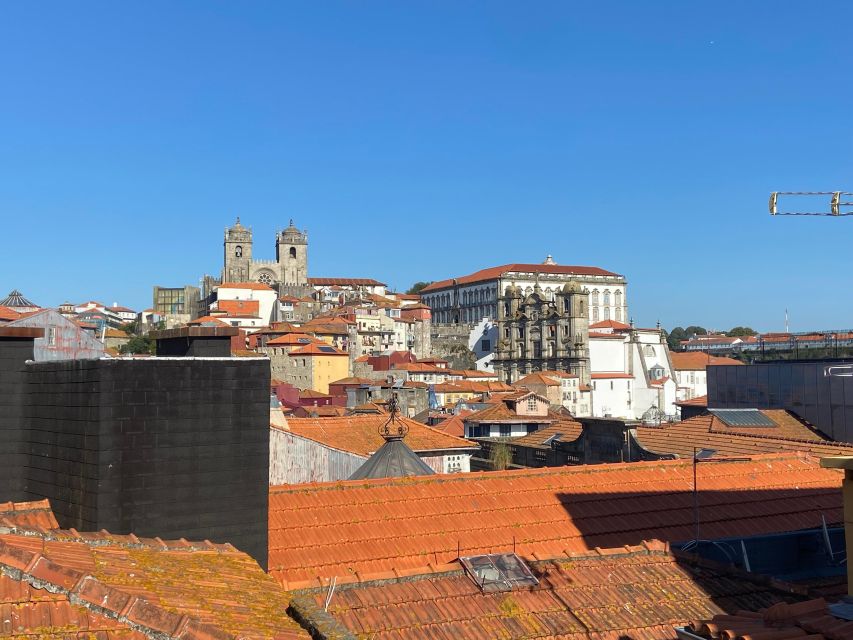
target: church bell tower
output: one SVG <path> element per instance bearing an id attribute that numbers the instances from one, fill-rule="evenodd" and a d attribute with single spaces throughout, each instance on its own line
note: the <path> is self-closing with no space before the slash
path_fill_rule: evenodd
<path id="1" fill-rule="evenodd" d="M 295 227 L 291 218 L 289 226 L 278 235 L 277 242 L 276 257 L 281 275 L 281 282 L 285 285 L 292 285 L 305 286 L 308 281 L 308 241 L 307 230 L 301 231 Z"/>
<path id="2" fill-rule="evenodd" d="M 224 266 L 222 276 L 222 282 L 245 282 L 250 280 L 250 266 L 252 258 L 252 229 L 243 226 L 238 217 L 234 226 L 225 229 L 224 246 Z"/>

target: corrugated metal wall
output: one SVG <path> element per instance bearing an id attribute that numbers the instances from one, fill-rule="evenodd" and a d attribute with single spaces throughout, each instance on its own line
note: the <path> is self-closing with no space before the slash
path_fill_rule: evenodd
<path id="1" fill-rule="evenodd" d="M 269 481 L 270 485 L 334 481 L 347 479 L 353 473 L 365 462 L 366 458 L 326 447 L 313 441 L 276 429 L 270 429 L 270 450 Z"/>

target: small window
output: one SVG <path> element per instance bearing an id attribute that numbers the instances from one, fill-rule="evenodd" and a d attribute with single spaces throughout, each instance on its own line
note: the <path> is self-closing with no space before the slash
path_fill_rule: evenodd
<path id="1" fill-rule="evenodd" d="M 535 397 L 532 396 L 527 399 L 527 407 L 528 411 L 535 411 L 537 403 Z"/>
<path id="2" fill-rule="evenodd" d="M 49 327 L 47 335 L 47 346 L 55 346 L 56 338 L 56 327 Z"/>
<path id="3" fill-rule="evenodd" d="M 484 593 L 493 592 L 510 591 L 517 587 L 534 587 L 540 583 L 523 561 L 514 553 L 506 553 L 464 557 L 459 559 L 471 579 Z"/>
<path id="4" fill-rule="evenodd" d="M 499 427 L 499 431 L 500 437 L 511 437 L 511 425 L 505 424 L 501 424 Z"/>
<path id="5" fill-rule="evenodd" d="M 297 256 L 297 252 L 295 247 L 290 247 L 289 252 L 290 257 L 294 260 Z"/>
<path id="6" fill-rule="evenodd" d="M 491 349 L 491 345 L 490 340 L 482 340 L 481 346 L 483 351 L 490 351 Z"/>

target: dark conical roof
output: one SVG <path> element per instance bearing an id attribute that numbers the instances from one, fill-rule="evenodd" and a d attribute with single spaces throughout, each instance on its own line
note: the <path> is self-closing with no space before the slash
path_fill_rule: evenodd
<path id="1" fill-rule="evenodd" d="M 17 290 L 13 290 L 6 298 L 0 301 L 0 306 L 13 307 L 11 308 L 20 307 L 39 307 L 27 299 Z"/>
<path id="2" fill-rule="evenodd" d="M 384 444 L 348 478 L 352 480 L 430 475 L 436 472 L 425 464 L 417 454 L 403 442 L 402 438 L 388 438 Z"/>

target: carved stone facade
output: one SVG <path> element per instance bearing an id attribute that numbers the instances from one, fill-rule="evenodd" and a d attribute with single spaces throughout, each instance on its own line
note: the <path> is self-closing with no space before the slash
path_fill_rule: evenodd
<path id="1" fill-rule="evenodd" d="M 236 224 L 225 230 L 224 247 L 224 266 L 222 276 L 222 282 L 261 282 L 279 289 L 283 286 L 305 286 L 308 282 L 308 241 L 307 232 L 298 230 L 291 219 L 290 225 L 276 236 L 276 260 L 254 260 L 252 256 L 253 248 L 252 230 L 242 225 L 238 218 Z"/>
<path id="2" fill-rule="evenodd" d="M 589 291 L 570 281 L 550 297 L 544 294 L 537 282 L 532 293 L 525 295 L 519 287 L 512 284 L 506 287 L 497 304 L 497 343 L 492 364 L 501 381 L 511 383 L 528 374 L 539 371 L 561 371 L 579 376 L 582 385 L 588 385 L 590 378 L 589 343 Z"/>

